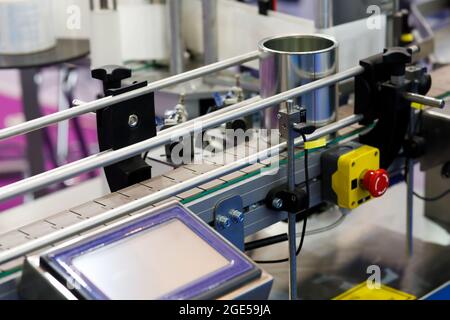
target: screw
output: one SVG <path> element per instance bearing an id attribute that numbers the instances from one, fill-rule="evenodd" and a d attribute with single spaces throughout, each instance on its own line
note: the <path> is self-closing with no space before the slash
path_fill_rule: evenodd
<path id="1" fill-rule="evenodd" d="M 276 209 L 281 209 L 283 205 L 283 200 L 279 198 L 274 198 L 272 202 L 272 206 Z"/>
<path id="2" fill-rule="evenodd" d="M 240 82 L 241 76 L 240 74 L 236 74 L 235 77 L 236 83 L 236 87 L 240 87 L 241 83 Z"/>
<path id="3" fill-rule="evenodd" d="M 139 121 L 138 116 L 134 114 L 133 114 L 129 116 L 128 125 L 133 128 L 134 127 L 136 127 Z"/>
<path id="4" fill-rule="evenodd" d="M 216 217 L 216 225 L 221 229 L 225 229 L 230 227 L 231 226 L 231 222 L 229 218 L 225 216 L 221 215 L 220 215 Z"/>
<path id="5" fill-rule="evenodd" d="M 289 113 L 293 112 L 294 106 L 294 101 L 291 99 L 290 99 L 286 101 L 287 106 L 287 110 Z"/>
<path id="6" fill-rule="evenodd" d="M 240 211 L 235 209 L 233 209 L 229 211 L 229 215 L 231 216 L 231 220 L 235 223 L 242 223 L 244 220 L 244 216 L 243 212 Z"/>
<path id="7" fill-rule="evenodd" d="M 87 103 L 78 99 L 74 99 L 72 102 L 73 106 L 79 106 L 84 104 Z"/>
<path id="8" fill-rule="evenodd" d="M 185 99 L 185 93 L 183 93 L 185 92 L 181 93 L 179 97 L 179 101 L 178 104 L 183 105 L 184 105 Z"/>

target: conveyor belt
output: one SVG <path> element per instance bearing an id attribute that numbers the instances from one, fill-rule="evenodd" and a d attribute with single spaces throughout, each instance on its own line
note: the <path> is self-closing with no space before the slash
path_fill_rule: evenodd
<path id="1" fill-rule="evenodd" d="M 24 226 L 18 229 L 0 235 L 0 250 L 7 250 L 31 240 L 41 237 L 47 234 L 100 214 L 126 203 L 143 197 L 201 174 L 205 174 L 221 165 L 220 162 L 221 156 L 205 159 L 206 164 L 191 164 L 185 165 L 160 176 L 142 182 L 70 209 L 60 212 L 45 219 Z M 275 164 L 269 159 L 252 165 L 192 189 L 160 202 L 151 206 L 157 206 L 172 200 L 177 200 L 185 204 L 217 192 L 225 188 L 261 173 L 262 169 L 270 169 L 271 165 L 285 166 L 287 162 L 285 155 L 281 154 L 279 163 Z M 23 257 L 0 266 L 0 277 L 8 275 L 13 271 L 18 271 L 23 259 Z M 359 125 L 354 125 L 354 130 L 329 142 L 333 144 L 356 135 L 366 128 L 355 129 Z M 244 157 L 243 150 L 236 147 L 234 152 L 237 157 Z M 303 150 L 299 149 L 295 156 L 298 160 L 303 157 Z"/>
<path id="2" fill-rule="evenodd" d="M 33 239 L 38 238 L 55 231 L 100 214 L 126 203 L 143 197 L 186 180 L 197 175 L 205 174 L 221 165 L 218 159 L 223 159 L 222 155 L 214 158 L 209 158 L 206 164 L 191 164 L 182 166 L 170 172 L 105 196 L 65 211 L 58 213 L 47 218 L 24 226 L 16 230 L 0 235 L 0 251 L 11 249 Z M 185 204 L 210 194 L 218 192 L 222 189 L 261 173 L 261 169 L 267 169 L 270 165 L 270 161 L 266 160 L 249 166 L 245 168 L 174 196 L 151 206 L 156 206 L 175 199 Z M 430 95 L 442 98 L 450 95 L 446 88 L 450 88 L 450 65 L 432 72 L 433 84 Z M 0 278 L 20 270 L 23 258 L 0 265 Z M 329 143 L 337 143 L 342 140 L 358 134 L 362 129 L 356 129 L 352 126 L 353 131 L 344 130 L 344 134 Z M 237 159 L 243 157 L 243 150 L 238 148 L 233 151 Z M 282 153 L 279 165 L 283 166 L 287 163 Z M 300 159 L 303 155 L 303 151 L 298 151 L 296 157 Z M 249 150 L 255 151 L 250 146 Z"/>

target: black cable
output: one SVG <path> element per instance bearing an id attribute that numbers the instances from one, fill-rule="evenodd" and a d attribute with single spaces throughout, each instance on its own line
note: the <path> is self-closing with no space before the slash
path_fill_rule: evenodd
<path id="1" fill-rule="evenodd" d="M 308 151 L 305 147 L 304 150 L 304 159 L 305 177 L 306 195 L 308 198 L 308 207 L 309 205 L 310 191 L 309 182 L 309 178 L 308 155 Z M 304 219 L 302 228 L 302 232 L 300 242 L 296 252 L 296 257 L 298 256 L 302 249 L 306 232 L 307 219 L 307 215 Z M 255 263 L 262 264 L 268 264 L 283 263 L 289 261 L 289 257 L 284 259 L 272 260 L 264 260 L 260 261 L 256 260 Z M 305 146 L 306 142 L 307 142 L 306 135 L 303 133 L 301 133 L 302 138 Z M 300 213 L 299 211 L 297 214 Z"/>
<path id="2" fill-rule="evenodd" d="M 283 242 L 288 241 L 288 237 L 287 233 L 284 233 L 280 234 L 253 241 L 252 241 L 245 243 L 245 249 L 243 250 L 248 251 L 253 250 L 279 243 Z"/>
<path id="3" fill-rule="evenodd" d="M 450 188 L 442 193 L 436 196 L 430 197 L 423 196 L 414 191 L 413 190 L 413 195 L 418 198 L 424 201 L 428 202 L 432 202 L 440 200 L 450 194 Z M 417 121 L 414 125 L 414 132 L 416 133 L 421 131 L 422 130 L 423 122 L 423 110 L 420 110 Z M 409 177 L 407 173 L 408 173 L 409 169 L 408 164 L 409 158 L 405 158 L 405 181 L 408 182 Z"/>
<path id="4" fill-rule="evenodd" d="M 245 243 L 245 251 L 254 250 L 283 242 L 288 241 L 287 233 L 284 233 L 268 237 Z M 341 214 L 341 216 L 334 222 L 326 226 L 317 228 L 312 230 L 305 231 L 305 236 L 315 235 L 318 234 L 329 231 L 337 227 L 342 224 L 346 217 L 346 214 Z M 302 233 L 297 233 L 298 238 L 302 236 Z"/>
<path id="5" fill-rule="evenodd" d="M 306 231 L 307 219 L 306 217 L 303 222 L 302 233 L 301 240 L 296 252 L 296 256 L 298 256 L 303 246 Z M 289 258 L 283 258 L 285 259 L 271 260 L 261 260 L 263 261 L 256 260 L 253 262 L 260 264 L 272 264 L 288 262 L 289 260 Z"/>
<path id="6" fill-rule="evenodd" d="M 423 110 L 420 110 L 415 123 L 414 126 L 414 133 L 418 133 L 422 132 L 423 126 Z"/>
<path id="7" fill-rule="evenodd" d="M 337 227 L 341 224 L 342 224 L 346 217 L 346 214 L 341 214 L 341 218 L 340 216 L 336 221 L 331 224 L 330 225 L 315 229 L 311 230 L 306 232 L 306 236 L 313 235 L 329 231 Z M 302 236 L 298 234 L 297 234 L 297 236 Z"/>
<path id="8" fill-rule="evenodd" d="M 303 222 L 302 233 L 300 243 L 296 253 L 296 256 L 298 256 L 302 249 L 305 237 L 306 231 L 307 220 L 308 220 L 306 216 Z"/>
<path id="9" fill-rule="evenodd" d="M 419 193 L 413 192 L 414 196 L 415 196 L 420 199 L 427 202 L 432 202 L 437 201 L 445 197 L 450 194 L 450 189 L 447 190 L 441 194 L 433 197 L 427 197 L 417 194 Z"/>
<path id="10" fill-rule="evenodd" d="M 417 198 L 423 201 L 428 202 L 433 202 L 438 201 L 444 198 L 450 194 L 450 188 L 439 195 L 432 197 L 426 197 L 419 194 L 415 191 L 413 189 L 413 195 Z M 405 175 L 404 173 L 405 178 L 405 182 L 408 182 L 409 177 L 408 175 L 409 167 L 408 162 L 409 164 L 409 158 L 405 158 Z"/>
<path id="11" fill-rule="evenodd" d="M 308 149 L 304 148 L 304 158 L 305 176 L 305 180 L 306 192 L 308 199 L 308 207 L 309 205 L 310 192 L 309 181 L 309 173 L 308 154 Z M 307 141 L 306 139 L 306 135 L 303 133 L 301 133 L 303 141 L 304 141 L 304 146 L 305 146 Z"/>
<path id="12" fill-rule="evenodd" d="M 450 188 L 442 193 L 436 196 L 428 197 L 419 194 L 415 191 L 413 191 L 413 195 L 419 199 L 424 201 L 427 202 L 432 202 L 440 200 L 450 194 Z M 405 179 L 405 183 L 408 183 L 409 176 L 408 175 L 408 158 L 406 158 L 405 161 L 405 171 L 404 175 Z"/>

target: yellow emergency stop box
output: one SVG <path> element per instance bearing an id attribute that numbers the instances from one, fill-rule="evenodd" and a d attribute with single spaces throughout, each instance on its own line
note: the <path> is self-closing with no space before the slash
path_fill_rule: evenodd
<path id="1" fill-rule="evenodd" d="M 373 198 L 367 189 L 362 185 L 363 174 L 369 170 L 378 170 L 380 165 L 380 153 L 378 149 L 371 146 L 354 143 L 349 144 L 337 146 L 327 151 L 322 154 L 322 164 L 323 180 L 322 191 L 324 199 L 335 203 L 342 208 L 353 209 Z"/>

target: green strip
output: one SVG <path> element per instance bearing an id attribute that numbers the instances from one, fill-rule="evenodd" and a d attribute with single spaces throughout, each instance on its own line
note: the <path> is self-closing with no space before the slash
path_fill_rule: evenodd
<path id="1" fill-rule="evenodd" d="M 450 91 L 449 91 L 445 93 L 437 96 L 436 98 L 439 99 L 445 99 L 450 96 Z"/>
<path id="2" fill-rule="evenodd" d="M 130 60 L 132 61 L 125 61 L 124 64 L 129 67 L 132 71 L 133 72 L 137 72 L 145 70 L 153 69 L 156 70 L 166 68 L 167 66 L 163 64 L 161 64 L 155 61 L 136 61 Z"/>
<path id="3" fill-rule="evenodd" d="M 21 271 L 22 270 L 22 266 L 18 266 L 11 269 L 4 271 L 0 272 L 0 279 L 2 279 L 9 276 L 13 274 Z"/>
<path id="4" fill-rule="evenodd" d="M 256 170 L 256 171 L 249 173 L 237 178 L 231 180 L 209 190 L 205 191 L 202 192 L 189 198 L 185 199 L 181 201 L 182 204 L 186 204 L 193 201 L 220 190 L 234 184 L 238 183 L 256 175 L 260 173 L 261 170 Z M 262 168 L 265 169 L 267 168 Z"/>
<path id="5" fill-rule="evenodd" d="M 264 170 L 265 171 L 273 169 L 277 167 L 275 164 L 274 164 L 269 167 L 265 167 L 250 173 L 244 175 L 238 178 L 231 180 L 209 190 L 204 191 L 198 194 L 188 198 L 181 201 L 182 204 L 187 204 L 203 197 L 221 190 L 227 187 L 245 180 L 250 178 L 259 174 Z M 327 146 L 337 144 L 342 141 L 356 135 L 369 128 L 374 127 L 374 124 L 367 126 L 362 128 L 356 129 L 345 135 L 340 136 L 327 143 Z M 299 151 L 301 152 L 296 153 L 295 158 L 298 159 L 302 158 L 304 155 L 304 151 Z M 287 164 L 287 159 L 284 159 L 278 162 L 278 167 Z M 310 149 L 308 154 L 314 153 L 318 151 L 324 147 L 319 147 L 321 148 Z"/>

